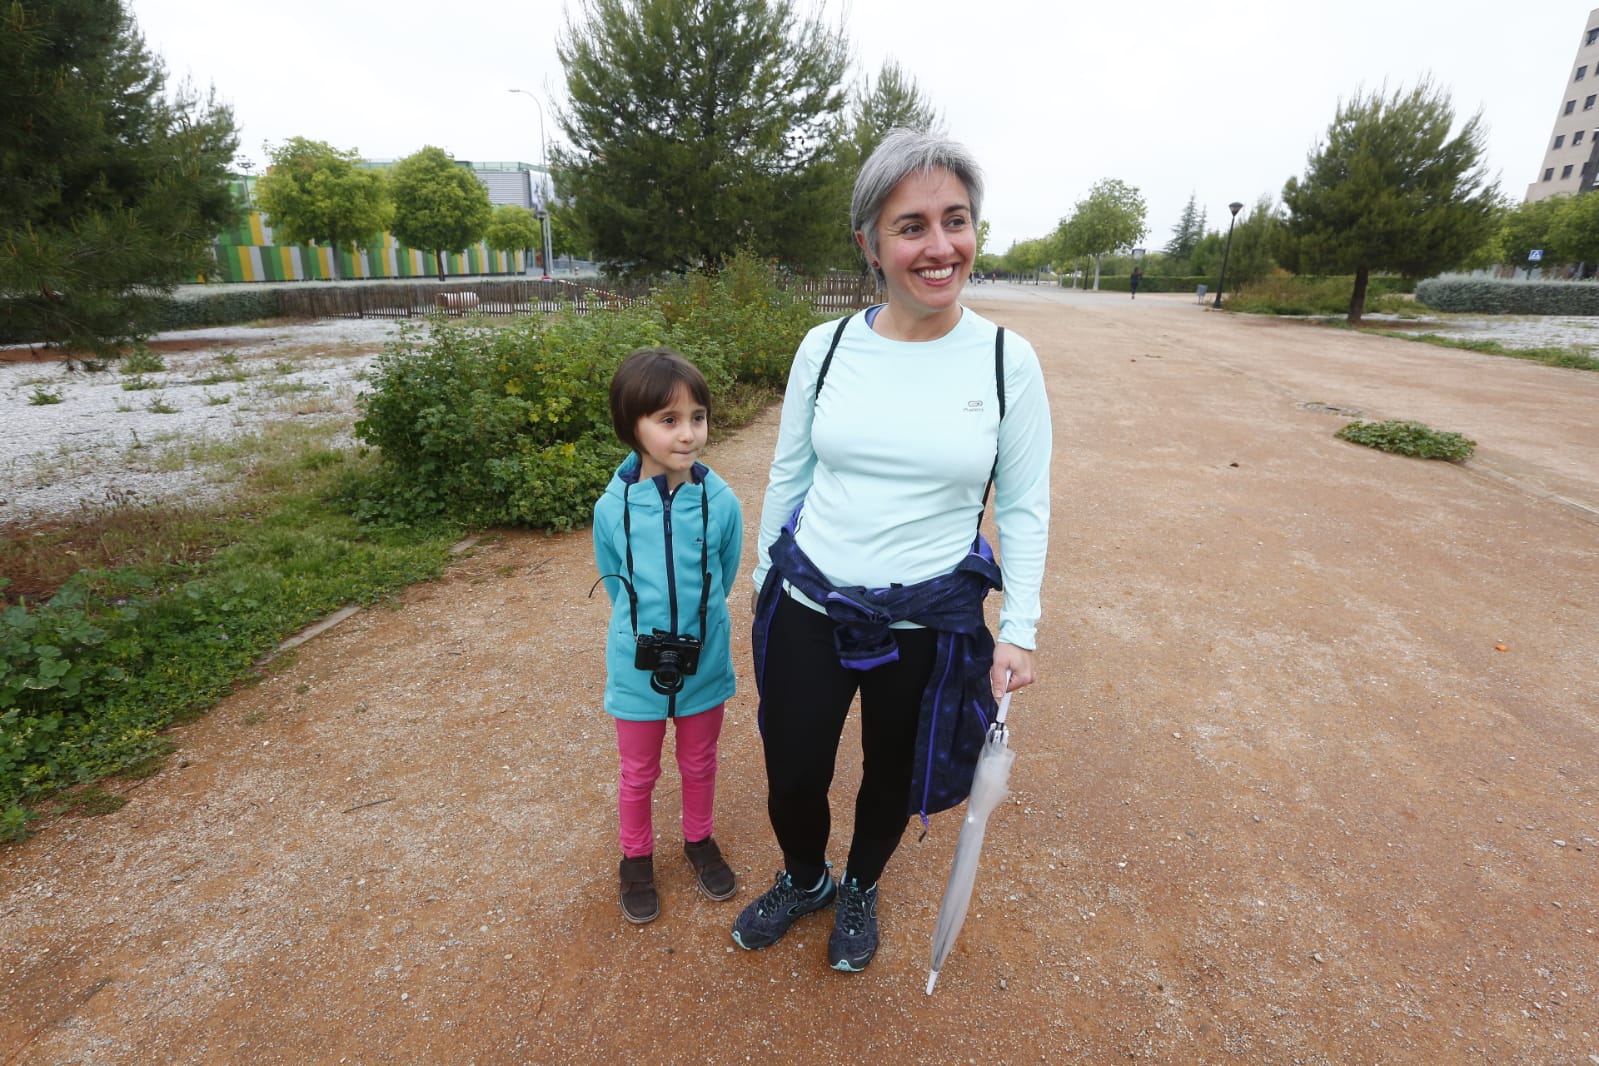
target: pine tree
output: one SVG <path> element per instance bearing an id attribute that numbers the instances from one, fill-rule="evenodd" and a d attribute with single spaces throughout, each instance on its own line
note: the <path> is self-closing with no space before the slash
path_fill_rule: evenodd
<path id="1" fill-rule="evenodd" d="M 1172 230 L 1172 237 L 1163 250 L 1174 258 L 1186 261 L 1192 256 L 1196 246 L 1205 235 L 1206 213 L 1198 207 L 1195 195 L 1191 193 L 1190 198 L 1177 225 Z"/>
<path id="2" fill-rule="evenodd" d="M 211 241 L 239 215 L 226 173 L 237 143 L 231 110 L 184 84 L 168 94 L 164 65 L 150 53 L 120 0 L 13 0 L 0 20 L 0 221 L 0 335 L 104 353 L 154 329 L 158 295 L 214 265 Z"/>
<path id="3" fill-rule="evenodd" d="M 638 274 L 693 269 L 718 263 L 742 247 L 802 265 L 825 258 L 836 217 L 828 217 L 829 174 L 823 165 L 834 120 L 842 106 L 841 80 L 847 58 L 843 41 L 814 18 L 798 20 L 792 0 L 589 0 L 582 7 L 583 22 L 570 21 L 557 47 L 565 69 L 570 106 L 558 119 L 570 146 L 552 150 L 552 165 L 578 239 L 611 273 Z"/>
<path id="4" fill-rule="evenodd" d="M 1459 265 L 1490 239 L 1497 222 L 1497 185 L 1486 178 L 1483 167 L 1484 133 L 1479 112 L 1453 133 L 1454 111 L 1447 93 L 1424 79 L 1413 90 L 1359 95 L 1339 107 L 1324 142 L 1311 153 L 1304 178 L 1290 178 L 1283 191 L 1288 236 L 1296 245 L 1294 258 L 1309 271 L 1355 274 L 1348 319 L 1352 325 L 1360 322 L 1370 272 L 1386 269 L 1417 278 Z"/>

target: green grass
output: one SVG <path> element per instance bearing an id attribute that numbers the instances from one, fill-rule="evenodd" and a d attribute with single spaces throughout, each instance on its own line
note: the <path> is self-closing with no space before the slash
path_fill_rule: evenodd
<path id="1" fill-rule="evenodd" d="M 1494 341 L 1453 338 L 1431 333 L 1413 334 L 1394 330 L 1369 329 L 1361 331 L 1383 336 L 1396 337 L 1444 347 L 1525 360 L 1545 365 L 1599 372 L 1599 359 L 1582 351 L 1559 347 L 1517 348 L 1509 347 Z"/>
<path id="2" fill-rule="evenodd" d="M 29 398 L 30 405 L 40 406 L 58 404 L 63 402 L 63 394 L 58 390 L 51 390 L 41 387 L 35 387 Z"/>
<path id="3" fill-rule="evenodd" d="M 461 530 L 442 522 L 427 528 L 364 528 L 341 502 L 369 473 L 373 460 L 330 445 L 335 429 L 282 421 L 245 440 L 168 444 L 161 454 L 215 467 L 233 491 L 220 500 L 146 504 L 127 497 L 111 497 L 64 519 L 1 529 L 0 533 L 0 741 L 0 840 L 21 838 L 35 816 L 67 806 L 85 812 L 106 810 L 111 800 L 73 791 L 114 774 L 149 773 L 167 749 L 163 728 L 203 713 L 238 686 L 260 676 L 259 662 L 285 637 L 346 604 L 382 602 L 404 587 L 440 573 Z"/>

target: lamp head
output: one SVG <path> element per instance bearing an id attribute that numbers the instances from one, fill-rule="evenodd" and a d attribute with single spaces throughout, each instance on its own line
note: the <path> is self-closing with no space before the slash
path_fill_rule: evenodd
<path id="1" fill-rule="evenodd" d="M 1234 201 L 1228 205 L 1231 213 L 1235 218 L 1244 205 L 1240 202 Z"/>

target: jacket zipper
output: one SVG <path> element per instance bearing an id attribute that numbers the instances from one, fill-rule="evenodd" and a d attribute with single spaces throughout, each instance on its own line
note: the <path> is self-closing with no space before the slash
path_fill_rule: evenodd
<path id="1" fill-rule="evenodd" d="M 678 489 L 670 489 L 665 492 L 663 503 L 663 526 L 670 625 L 670 633 L 675 635 L 678 631 L 678 618 L 677 595 L 675 576 L 675 551 L 673 541 L 672 512 Z M 667 718 L 675 718 L 677 692 L 668 694 Z"/>

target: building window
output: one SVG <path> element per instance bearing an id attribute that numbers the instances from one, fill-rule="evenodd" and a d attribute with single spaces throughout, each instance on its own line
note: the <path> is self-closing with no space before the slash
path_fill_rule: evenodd
<path id="1" fill-rule="evenodd" d="M 1553 149 L 1557 150 L 1564 147 L 1565 135 L 1557 135 L 1553 144 Z"/>
<path id="2" fill-rule="evenodd" d="M 1577 68 L 1575 75 L 1574 81 L 1579 81 L 1584 80 L 1588 69 L 1586 65 Z"/>
<path id="3" fill-rule="evenodd" d="M 1571 142 L 1574 147 L 1583 143 L 1586 131 L 1582 130 L 1578 130 L 1572 136 L 1572 140 Z"/>
<path id="4" fill-rule="evenodd" d="M 1599 100 L 1599 94 L 1592 94 L 1586 98 L 1583 109 L 1586 111 L 1594 108 L 1596 100 Z"/>
<path id="5" fill-rule="evenodd" d="M 1570 115 L 1574 112 L 1576 100 L 1568 100 L 1565 105 L 1564 114 Z"/>
<path id="6" fill-rule="evenodd" d="M 1546 182 L 1553 180 L 1554 171 L 1552 167 L 1545 170 L 1542 180 Z"/>
<path id="7" fill-rule="evenodd" d="M 1599 28 L 1597 28 L 1588 30 L 1586 37 L 1585 44 L 1590 45 L 1594 44 L 1596 40 L 1599 40 Z"/>
<path id="8" fill-rule="evenodd" d="M 1562 180 L 1569 178 L 1571 176 L 1573 169 L 1573 165 L 1568 164 L 1562 168 L 1561 177 Z"/>

